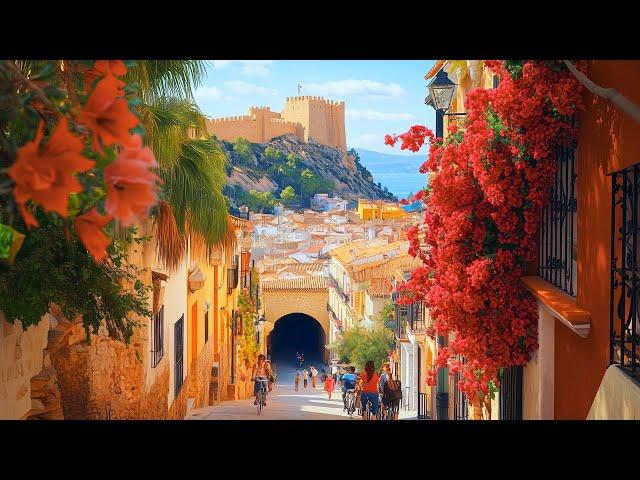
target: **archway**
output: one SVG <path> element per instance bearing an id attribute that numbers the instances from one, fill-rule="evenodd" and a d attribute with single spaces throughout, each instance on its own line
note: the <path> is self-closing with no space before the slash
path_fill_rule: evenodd
<path id="1" fill-rule="evenodd" d="M 318 365 L 323 363 L 326 356 L 325 346 L 326 342 L 326 336 L 322 325 L 312 316 L 302 313 L 291 313 L 280 318 L 276 321 L 273 329 L 267 339 L 268 352 L 271 356 L 272 361 L 280 365 L 287 365 L 294 366 L 297 352 L 303 353 L 305 358 L 305 365 L 314 364 Z"/>

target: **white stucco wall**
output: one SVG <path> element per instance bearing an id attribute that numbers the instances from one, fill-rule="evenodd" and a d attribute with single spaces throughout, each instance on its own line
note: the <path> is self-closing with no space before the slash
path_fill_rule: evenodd
<path id="1" fill-rule="evenodd" d="M 554 376 L 555 372 L 554 359 L 554 351 L 555 347 L 554 336 L 556 318 L 539 302 L 538 313 L 538 336 L 539 348 L 530 361 L 523 369 L 523 420 L 554 420 Z"/>

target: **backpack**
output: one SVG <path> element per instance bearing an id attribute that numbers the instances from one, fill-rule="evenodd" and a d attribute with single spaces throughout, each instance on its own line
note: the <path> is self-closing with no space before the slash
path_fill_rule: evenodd
<path id="1" fill-rule="evenodd" d="M 388 380 L 384 385 L 384 392 L 383 397 L 384 395 L 386 402 L 401 400 L 403 397 L 402 393 L 401 382 L 397 380 Z M 391 387 L 390 383 L 394 383 L 395 389 Z"/>

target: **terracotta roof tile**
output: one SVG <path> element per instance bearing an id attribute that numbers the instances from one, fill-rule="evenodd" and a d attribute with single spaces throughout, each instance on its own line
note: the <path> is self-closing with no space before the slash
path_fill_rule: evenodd
<path id="1" fill-rule="evenodd" d="M 322 291 L 327 289 L 327 285 L 326 278 L 322 276 L 309 276 L 307 277 L 291 279 L 273 280 L 265 281 L 261 282 L 263 291 L 277 291 L 281 290 L 298 291 Z"/>

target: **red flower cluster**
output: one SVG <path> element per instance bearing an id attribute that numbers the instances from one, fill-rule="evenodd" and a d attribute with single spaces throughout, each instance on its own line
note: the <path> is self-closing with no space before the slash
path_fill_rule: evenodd
<path id="1" fill-rule="evenodd" d="M 556 171 L 555 146 L 567 144 L 575 133 L 571 123 L 572 114 L 582 106 L 581 85 L 559 62 L 526 61 L 519 78 L 512 78 L 502 62 L 486 63 L 500 78 L 498 89 L 477 89 L 468 93 L 465 102 L 467 113 L 464 131 L 450 130 L 451 134 L 444 143 L 424 127 L 414 126 L 405 134 L 385 137 L 385 142 L 391 146 L 401 139 L 401 148 L 418 151 L 427 138 L 430 142 L 429 158 L 421 168 L 421 172 L 435 172 L 424 200 L 427 206 L 423 225 L 409 230 L 410 253 L 424 263 L 399 290 L 405 302 L 423 300 L 428 304 L 437 334 L 447 336 L 452 333 L 454 338 L 446 348 L 440 349 L 436 368 L 448 366 L 451 373 L 461 373 L 459 388 L 472 398 L 478 391 L 487 395 L 491 379 L 498 385 L 498 372 L 501 367 L 526 364 L 537 347 L 537 306 L 535 300 L 521 285 L 519 280 L 527 263 L 535 257 L 535 242 L 542 207 L 547 202 Z M 427 378 L 431 385 L 435 379 L 434 370 Z M 466 364 L 459 362 L 465 356 Z"/>
<path id="2" fill-rule="evenodd" d="M 85 87 L 93 87 L 76 121 L 88 128 L 92 140 L 91 145 L 96 152 L 103 153 L 103 147 L 115 146 L 120 152 L 115 161 L 104 169 L 107 197 L 105 208 L 107 215 L 101 215 L 95 207 L 75 218 L 73 223 L 78 236 L 92 256 L 98 261 L 104 258 L 111 240 L 102 229 L 114 218 L 124 225 L 129 226 L 144 216 L 157 199 L 156 187 L 160 178 L 150 170 L 157 165 L 150 148 L 142 148 L 142 138 L 129 132 L 139 124 L 138 117 L 131 111 L 124 95 L 125 82 L 115 77 L 126 74 L 127 69 L 123 61 L 98 60 L 84 75 Z M 44 141 L 44 121 L 39 126 L 35 139 L 19 148 L 16 161 L 8 171 L 15 184 L 13 192 L 27 227 L 39 226 L 36 219 L 26 206 L 28 200 L 40 203 L 45 211 L 54 211 L 63 216 L 68 217 L 68 205 L 69 194 L 81 192 L 83 188 L 74 174 L 90 171 L 95 164 L 83 155 L 83 150 L 88 147 L 83 139 L 70 131 L 67 118 L 62 116 L 50 135 L 48 141 Z"/>

